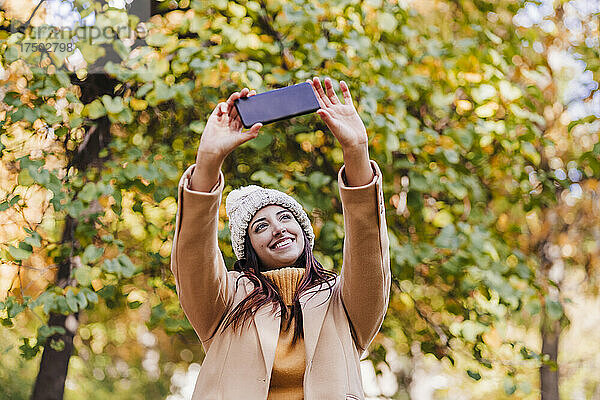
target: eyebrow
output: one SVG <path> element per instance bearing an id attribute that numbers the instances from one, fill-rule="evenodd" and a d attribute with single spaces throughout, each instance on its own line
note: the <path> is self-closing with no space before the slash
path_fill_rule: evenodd
<path id="1" fill-rule="evenodd" d="M 266 217 L 262 217 L 260 218 L 259 218 L 252 223 L 251 226 L 252 227 L 258 222 L 262 220 L 266 220 Z M 285 212 L 291 212 L 288 210 L 282 210 L 276 213 L 276 215 L 278 215 Z"/>

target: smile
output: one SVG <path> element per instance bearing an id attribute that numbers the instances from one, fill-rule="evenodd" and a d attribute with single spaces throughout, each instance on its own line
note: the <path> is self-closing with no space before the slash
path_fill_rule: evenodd
<path id="1" fill-rule="evenodd" d="M 289 238 L 277 243 L 274 247 L 273 245 L 272 249 L 277 250 L 290 247 L 292 245 L 293 239 Z"/>

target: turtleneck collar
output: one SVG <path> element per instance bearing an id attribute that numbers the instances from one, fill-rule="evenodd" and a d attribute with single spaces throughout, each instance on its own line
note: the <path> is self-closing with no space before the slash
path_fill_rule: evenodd
<path id="1" fill-rule="evenodd" d="M 297 288 L 305 273 L 305 268 L 287 267 L 261 272 L 264 276 L 277 286 L 282 296 L 284 303 L 288 306 L 293 305 L 293 299 Z"/>

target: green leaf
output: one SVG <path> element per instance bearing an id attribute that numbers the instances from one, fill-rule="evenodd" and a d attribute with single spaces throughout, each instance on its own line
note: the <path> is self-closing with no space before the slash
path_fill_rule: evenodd
<path id="1" fill-rule="evenodd" d="M 132 111 L 128 107 L 124 107 L 123 110 L 118 113 L 116 119 L 119 122 L 125 124 L 129 124 L 133 122 L 133 115 Z"/>
<path id="2" fill-rule="evenodd" d="M 97 293 L 88 288 L 82 288 L 80 292 L 80 294 L 82 293 L 87 299 L 89 303 L 93 303 L 94 304 L 98 303 L 99 299 Z"/>
<path id="3" fill-rule="evenodd" d="M 105 115 L 106 115 L 106 110 L 104 106 L 100 100 L 99 99 L 95 99 L 95 100 L 88 104 L 84 107 L 84 114 L 86 114 L 92 119 L 97 119 Z"/>
<path id="4" fill-rule="evenodd" d="M 435 241 L 436 246 L 444 248 L 453 248 L 453 249 L 457 248 L 459 243 L 455 226 L 453 224 L 449 224 L 444 226 Z"/>
<path id="5" fill-rule="evenodd" d="M 79 309 L 81 310 L 85 309 L 88 305 L 88 301 L 85 295 L 81 291 L 74 297 L 76 297 Z"/>
<path id="6" fill-rule="evenodd" d="M 191 130 L 196 133 L 200 134 L 203 132 L 205 125 L 206 124 L 202 121 L 192 121 L 189 126 L 190 130 Z"/>
<path id="7" fill-rule="evenodd" d="M 117 96 L 113 98 L 112 97 L 107 95 L 103 95 L 102 98 L 102 102 L 107 112 L 111 113 L 116 114 L 120 113 L 123 109 L 124 108 L 123 99 L 119 96 Z"/>
<path id="8" fill-rule="evenodd" d="M 31 250 L 21 249 L 23 248 L 17 248 L 13 246 L 9 246 L 8 249 L 9 254 L 16 260 L 25 260 L 29 258 L 31 256 L 32 252 Z"/>
<path id="9" fill-rule="evenodd" d="M 11 207 L 18 203 L 21 198 L 21 196 L 19 195 L 15 195 L 10 199 L 9 204 Z"/>
<path id="10" fill-rule="evenodd" d="M 41 237 L 38 232 L 33 232 L 32 236 L 26 237 L 24 240 L 24 242 L 34 247 L 41 247 Z"/>
<path id="11" fill-rule="evenodd" d="M 61 339 L 51 339 L 50 343 L 50 347 L 54 350 L 58 352 L 60 352 L 64 350 L 65 344 L 63 340 Z"/>
<path id="12" fill-rule="evenodd" d="M 85 249 L 83 254 L 82 257 L 82 263 L 84 264 L 88 264 L 92 263 L 96 261 L 102 256 L 104 252 L 104 248 L 102 247 L 97 247 L 93 245 L 88 245 Z"/>
<path id="13" fill-rule="evenodd" d="M 160 47 L 162 47 L 167 44 L 168 40 L 168 36 L 162 33 L 155 33 L 150 35 L 146 38 L 146 42 L 147 42 L 149 46 Z"/>
<path id="14" fill-rule="evenodd" d="M 481 379 L 481 376 L 479 372 L 473 371 L 469 369 L 469 370 L 465 371 L 467 372 L 468 376 L 477 381 Z"/>
<path id="15" fill-rule="evenodd" d="M 78 196 L 80 199 L 89 203 L 98 198 L 99 194 L 95 183 L 91 182 L 89 182 L 85 184 L 85 185 L 79 193 Z"/>
<path id="16" fill-rule="evenodd" d="M 315 171 L 310 174 L 308 178 L 308 181 L 313 189 L 316 189 L 326 185 L 331 181 L 331 177 L 327 175 L 326 175 L 319 171 Z"/>
<path id="17" fill-rule="evenodd" d="M 39 344 L 34 345 L 36 346 L 31 346 L 30 343 L 31 339 L 29 338 L 23 338 L 23 342 L 25 342 L 19 348 L 21 351 L 21 356 L 27 360 L 30 360 L 34 358 L 38 353 L 40 348 Z"/>
<path id="18" fill-rule="evenodd" d="M 21 94 L 17 92 L 10 91 L 5 94 L 4 101 L 7 105 L 14 107 L 18 107 L 22 105 L 23 104 L 20 100 Z"/>
<path id="19" fill-rule="evenodd" d="M 11 319 L 15 317 L 24 310 L 25 310 L 26 306 L 17 302 L 14 297 L 8 297 L 4 304 L 7 311 L 8 318 Z"/>
<path id="20" fill-rule="evenodd" d="M 255 138 L 248 141 L 248 146 L 257 151 L 261 151 L 265 149 L 269 146 L 270 146 L 273 140 L 272 136 L 268 134 L 263 133 L 261 134 L 260 134 Z"/>
<path id="21" fill-rule="evenodd" d="M 557 301 L 553 300 L 551 300 L 547 298 L 546 301 L 546 312 L 550 319 L 555 320 L 559 320 L 563 315 L 563 309 L 561 303 Z"/>
<path id="22" fill-rule="evenodd" d="M 279 184 L 278 180 L 274 176 L 263 170 L 260 170 L 255 172 L 251 175 L 251 179 L 256 181 L 260 181 L 262 183 L 261 184 L 269 186 L 275 186 Z"/>
<path id="23" fill-rule="evenodd" d="M 167 313 L 162 303 L 161 303 L 151 308 L 151 314 L 149 323 L 148 323 L 150 327 L 156 327 L 167 315 Z"/>
<path id="24" fill-rule="evenodd" d="M 503 385 L 504 390 L 507 395 L 511 395 L 514 394 L 517 388 L 515 384 L 512 379 L 508 379 L 508 378 L 504 380 Z"/>
<path id="25" fill-rule="evenodd" d="M 143 303 L 139 301 L 128 302 L 128 307 L 131 309 L 136 309 L 140 307 Z"/>
<path id="26" fill-rule="evenodd" d="M 133 276 L 137 269 L 137 268 L 126 255 L 122 254 L 117 257 L 118 258 L 104 260 L 104 262 L 102 266 L 105 271 L 109 273 L 113 273 L 126 278 L 129 278 Z"/>
<path id="27" fill-rule="evenodd" d="M 69 289 L 66 294 L 65 299 L 68 306 L 70 310 L 74 313 L 78 312 L 79 311 L 79 307 L 78 300 L 72 290 Z"/>
<path id="28" fill-rule="evenodd" d="M 122 254 L 117 257 L 117 258 L 122 267 L 121 272 L 125 278 L 129 278 L 133 276 L 137 269 L 137 267 L 131 261 L 128 256 Z"/>
<path id="29" fill-rule="evenodd" d="M 123 61 L 128 58 L 129 56 L 129 48 L 120 40 L 114 40 L 113 43 L 113 47 L 115 51 Z"/>
<path id="30" fill-rule="evenodd" d="M 92 276 L 92 269 L 90 266 L 86 265 L 82 265 L 74 269 L 73 274 L 75 279 L 76 279 L 80 286 L 88 286 L 91 284 Z"/>
<path id="31" fill-rule="evenodd" d="M 11 63 L 15 61 L 19 58 L 19 54 L 16 46 L 8 46 L 4 54 L 4 58 L 7 63 Z"/>
<path id="32" fill-rule="evenodd" d="M 34 180 L 30 174 L 29 169 L 22 169 L 18 175 L 17 180 L 18 184 L 22 186 L 31 186 L 34 182 Z"/>

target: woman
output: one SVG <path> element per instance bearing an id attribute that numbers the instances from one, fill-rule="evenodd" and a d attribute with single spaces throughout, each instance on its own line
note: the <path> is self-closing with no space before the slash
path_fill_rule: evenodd
<path id="1" fill-rule="evenodd" d="M 206 354 L 192 399 L 364 399 L 359 361 L 380 327 L 387 308 L 390 284 L 389 245 L 386 226 L 381 172 L 377 164 L 369 159 L 367 132 L 354 107 L 348 87 L 342 80 L 340 85 L 344 100 L 343 105 L 335 95 L 330 78 L 325 78 L 325 90 L 317 76 L 310 81 L 322 109 L 316 111 L 342 146 L 345 165 L 339 170 L 338 181 L 344 217 L 345 233 L 342 270 L 339 276 L 325 270 L 312 255 L 314 236 L 308 217 L 300 205 L 285 193 L 252 185 L 232 191 L 225 201 L 234 252 L 238 260 L 233 271 L 227 270 L 218 246 L 218 215 L 225 180 L 220 169 L 225 157 L 241 144 L 256 137 L 261 127 L 259 122 L 243 133 L 241 122 L 233 104 L 236 99 L 256 94 L 246 88 L 231 95 L 226 102 L 219 103 L 209 117 L 198 148 L 196 164 L 186 170 L 179 183 L 178 210 L 171 264 L 182 308 L 200 338 Z"/>

